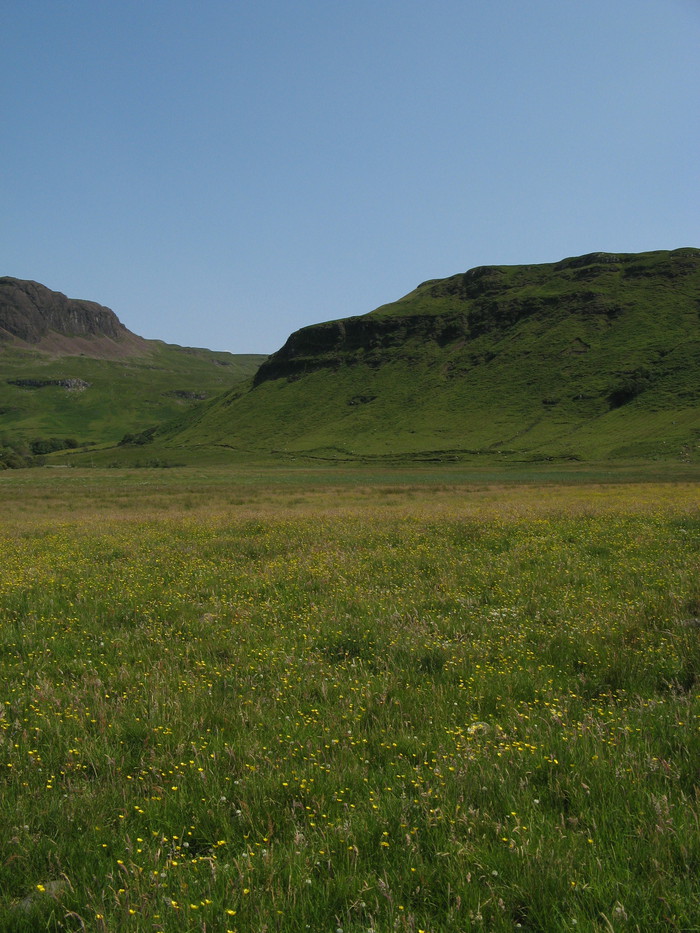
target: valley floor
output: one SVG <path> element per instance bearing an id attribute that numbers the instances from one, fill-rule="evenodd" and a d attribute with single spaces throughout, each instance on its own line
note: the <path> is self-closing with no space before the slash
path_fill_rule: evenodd
<path id="1" fill-rule="evenodd" d="M 695 930 L 700 912 L 700 772 L 700 487 L 690 465 L 664 477 L 641 465 L 564 473 L 450 469 L 193 468 L 165 470 L 29 470 L 0 474 L 0 928 L 4 930 L 313 931 L 612 930 Z"/>

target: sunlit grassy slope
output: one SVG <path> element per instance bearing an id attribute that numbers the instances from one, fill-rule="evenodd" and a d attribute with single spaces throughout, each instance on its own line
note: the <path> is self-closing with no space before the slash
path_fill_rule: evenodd
<path id="1" fill-rule="evenodd" d="M 691 249 L 634 254 L 593 254 L 544 265 L 483 267 L 446 279 L 426 282 L 405 297 L 365 316 L 303 328 L 261 367 L 254 380 L 201 407 L 161 432 L 158 443 L 169 448 L 203 449 L 220 446 L 246 453 L 300 455 L 337 459 L 503 457 L 522 459 L 696 458 L 700 427 L 700 251 Z"/>
<path id="2" fill-rule="evenodd" d="M 143 355 L 114 360 L 92 358 L 88 356 L 57 356 L 8 347 L 0 350 L 0 444 L 47 437 L 74 438 L 81 443 L 118 442 L 125 433 L 142 431 L 189 409 L 202 400 L 221 393 L 236 383 L 251 376 L 264 358 L 169 345 L 158 341 L 141 341 L 146 349 Z M 70 385 L 51 384 L 67 381 Z"/>

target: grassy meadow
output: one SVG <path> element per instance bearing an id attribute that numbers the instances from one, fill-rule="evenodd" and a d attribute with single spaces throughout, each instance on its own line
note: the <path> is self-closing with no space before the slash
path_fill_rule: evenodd
<path id="1" fill-rule="evenodd" d="M 603 482 L 578 474 L 571 483 L 435 469 L 409 471 L 214 468 L 169 470 L 37 470 L 0 474 L 0 929 L 4 931 L 293 931 L 438 933 L 463 930 L 700 931 L 700 514 L 697 482 L 689 475 L 672 482 Z"/>

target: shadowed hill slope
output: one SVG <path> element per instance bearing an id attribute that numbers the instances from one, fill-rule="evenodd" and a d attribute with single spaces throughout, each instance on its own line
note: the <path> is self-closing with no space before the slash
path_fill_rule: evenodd
<path id="1" fill-rule="evenodd" d="M 158 442 L 173 447 L 227 446 L 242 451 L 341 459 L 485 457 L 544 458 L 694 458 L 700 438 L 700 250 L 682 249 L 635 254 L 597 253 L 542 265 L 481 267 L 444 279 L 425 282 L 405 297 L 365 315 L 302 328 L 260 367 L 253 379 L 162 430 Z"/>

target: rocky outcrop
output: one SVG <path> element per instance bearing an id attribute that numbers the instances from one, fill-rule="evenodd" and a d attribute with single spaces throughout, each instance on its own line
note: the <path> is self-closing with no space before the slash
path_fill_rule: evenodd
<path id="1" fill-rule="evenodd" d="M 53 291 L 38 283 L 3 276 L 0 280 L 0 327 L 9 334 L 29 344 L 36 344 L 51 331 L 70 337 L 108 337 L 116 341 L 130 334 L 113 311 L 94 302 L 67 298 L 63 293 Z"/>
<path id="2" fill-rule="evenodd" d="M 22 388 L 31 388 L 31 389 L 57 386 L 71 390 L 82 390 L 90 387 L 91 383 L 78 378 L 52 379 L 44 379 L 29 378 L 25 379 L 12 379 L 6 380 L 7 384 L 16 386 Z"/>
<path id="3" fill-rule="evenodd" d="M 92 301 L 71 299 L 36 282 L 0 276 L 0 352 L 4 345 L 26 350 L 39 351 L 55 357 L 84 356 L 99 359 L 116 359 L 147 355 L 150 351 L 150 343 L 127 329 L 112 310 Z"/>
<path id="4" fill-rule="evenodd" d="M 293 333 L 281 349 L 260 366 L 254 380 L 255 386 L 268 380 L 284 377 L 290 378 L 322 368 L 331 368 L 360 355 L 374 356 L 377 363 L 381 362 L 381 351 L 388 351 L 403 346 L 410 340 L 433 341 L 442 345 L 463 337 L 468 331 L 466 316 L 458 313 L 453 315 L 412 315 L 403 317 L 395 316 L 385 319 L 360 316 L 307 327 Z M 373 359 L 364 359 L 371 364 Z"/>

